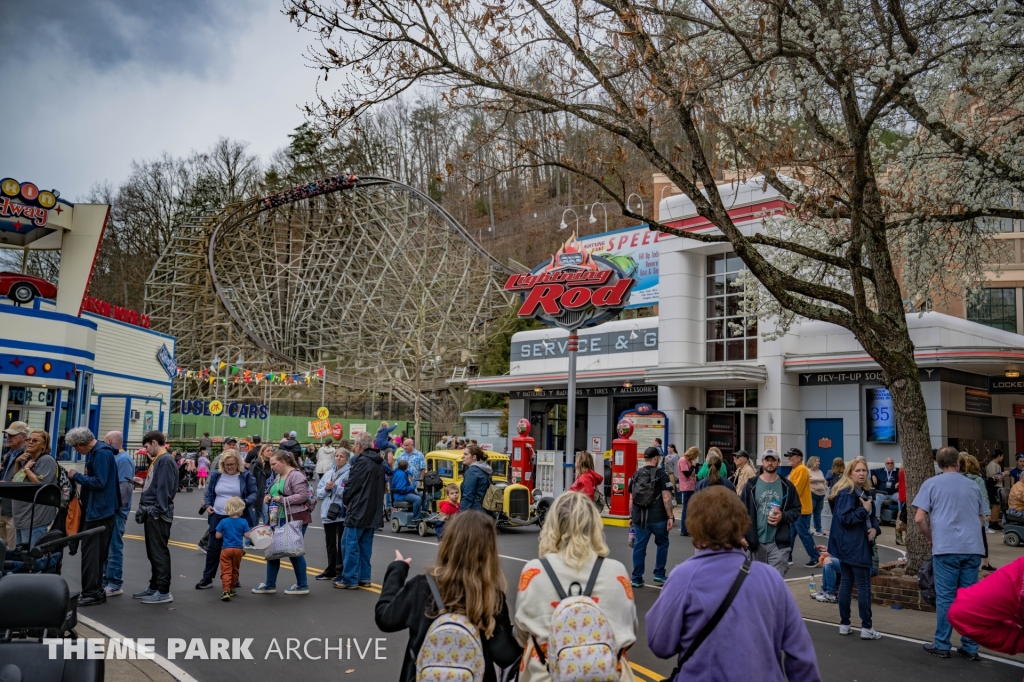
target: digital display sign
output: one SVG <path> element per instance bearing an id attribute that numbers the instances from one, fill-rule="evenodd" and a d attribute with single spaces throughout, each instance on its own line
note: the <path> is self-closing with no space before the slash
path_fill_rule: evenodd
<path id="1" fill-rule="evenodd" d="M 889 391 L 883 388 L 868 388 L 866 394 L 867 442 L 896 443 L 896 424 L 891 395 Z"/>

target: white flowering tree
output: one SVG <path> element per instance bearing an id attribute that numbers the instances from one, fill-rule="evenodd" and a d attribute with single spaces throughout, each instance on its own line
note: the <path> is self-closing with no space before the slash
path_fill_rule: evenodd
<path id="1" fill-rule="evenodd" d="M 764 312 L 827 321 L 849 329 L 882 369 L 893 397 L 910 497 L 932 473 L 931 445 L 923 396 L 905 317 L 908 300 L 920 309 L 943 296 L 977 287 L 985 263 L 997 260 L 989 236 L 994 220 L 1024 218 L 1008 197 L 1024 189 L 1020 126 L 1024 19 L 1018 4 L 996 0 L 478 0 L 284 0 L 287 15 L 316 35 L 309 57 L 335 90 L 323 83 L 308 112 L 329 130 L 357 121 L 377 104 L 418 88 L 433 88 L 452 109 L 472 109 L 489 120 L 489 144 L 513 146 L 519 166 L 556 165 L 598 184 L 632 218 L 659 225 L 623 201 L 633 189 L 616 180 L 616 165 L 638 154 L 694 201 L 698 213 L 719 228 L 715 235 L 696 235 L 660 227 L 683 237 L 730 244 L 766 295 L 753 302 Z M 792 206 L 785 217 L 746 237 L 732 221 L 715 185 L 722 174 L 760 176 Z M 538 139 L 517 133 L 518 122 L 539 115 L 570 122 L 593 142 L 589 155 L 570 158 L 546 156 Z M 911 571 L 929 553 L 924 539 L 912 531 L 908 543 Z"/>

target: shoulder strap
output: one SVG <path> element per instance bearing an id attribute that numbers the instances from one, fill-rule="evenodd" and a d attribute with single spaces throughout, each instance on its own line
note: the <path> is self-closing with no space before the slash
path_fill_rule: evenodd
<path id="1" fill-rule="evenodd" d="M 438 587 L 434 578 L 430 573 L 426 573 L 425 576 L 439 614 L 445 613 L 446 609 Z"/>
<path id="2" fill-rule="evenodd" d="M 592 569 L 591 573 L 582 596 L 590 597 L 594 587 L 604 559 L 604 557 L 598 556 Z"/>
<path id="3" fill-rule="evenodd" d="M 712 632 L 727 612 L 749 572 L 752 559 L 748 556 L 741 567 L 739 572 L 724 600 L 712 617 L 704 626 L 690 645 L 677 662 L 677 666 L 668 679 L 675 679 L 686 662 L 691 658 L 702 643 Z"/>
<path id="4" fill-rule="evenodd" d="M 568 596 L 563 588 L 557 575 L 553 568 L 544 556 L 540 560 L 555 588 L 560 600 L 565 600 Z"/>

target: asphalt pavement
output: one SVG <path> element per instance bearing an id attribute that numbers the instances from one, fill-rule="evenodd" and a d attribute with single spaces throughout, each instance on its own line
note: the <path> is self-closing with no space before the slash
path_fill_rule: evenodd
<path id="1" fill-rule="evenodd" d="M 274 679 L 352 674 L 354 679 L 397 680 L 407 640 L 407 633 L 381 633 L 374 624 L 374 607 L 387 566 L 399 551 L 412 559 L 414 572 L 436 559 L 436 540 L 407 530 L 395 535 L 389 529 L 375 534 L 371 587 L 342 591 L 312 577 L 327 563 L 319 512 L 305 537 L 311 594 L 291 597 L 282 592 L 295 581 L 289 562 L 283 561 L 275 595 L 254 595 L 249 590 L 264 580 L 266 568 L 260 552 L 250 551 L 242 563 L 239 596 L 229 602 L 220 602 L 220 577 L 209 591 L 193 588 L 203 572 L 204 555 L 194 546 L 206 529 L 206 520 L 195 514 L 201 503 L 200 491 L 178 494 L 171 543 L 173 604 L 143 605 L 129 596 L 131 592 L 146 588 L 150 571 L 140 527 L 130 517 L 125 536 L 125 595 L 111 598 L 105 604 L 80 610 L 82 615 L 125 637 L 154 637 L 157 653 L 168 658 L 168 638 L 253 638 L 248 650 L 255 660 L 209 660 L 177 654 L 172 663 L 200 682 L 250 680 L 254 673 Z M 943 661 L 923 654 L 920 642 L 889 636 L 875 642 L 863 642 L 855 637 L 840 637 L 835 625 L 805 622 L 815 646 L 823 680 L 924 681 L 932 682 L 977 679 L 993 682 L 1021 680 L 1024 670 L 1017 664 L 989 660 L 971 664 L 956 657 Z M 634 591 L 639 619 L 637 643 L 628 655 L 638 681 L 660 680 L 672 670 L 674 662 L 656 658 L 647 648 L 643 617 L 661 591 L 650 583 L 654 556 L 653 542 L 648 552 L 648 587 Z M 501 561 L 508 580 L 510 608 L 514 608 L 518 575 L 524 563 L 537 555 L 537 528 L 503 530 L 498 541 Z M 626 528 L 606 527 L 612 557 L 632 567 Z M 673 531 L 669 553 L 669 569 L 694 554 L 690 540 Z M 787 580 L 806 581 L 812 573 L 800 565 L 808 559 L 798 546 Z M 80 588 L 78 556 L 66 558 L 64 574 L 73 592 Z M 882 548 L 882 561 L 899 557 L 897 549 Z M 325 637 L 329 641 L 331 661 L 322 660 Z M 340 638 L 343 660 L 337 660 Z"/>

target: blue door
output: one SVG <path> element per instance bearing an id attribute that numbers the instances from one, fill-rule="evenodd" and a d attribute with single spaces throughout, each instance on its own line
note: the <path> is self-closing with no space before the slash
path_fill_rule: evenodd
<path id="1" fill-rule="evenodd" d="M 836 458 L 844 458 L 843 447 L 843 419 L 806 419 L 806 457 L 818 456 L 820 460 L 820 469 L 827 472 L 831 467 L 832 461 Z"/>

